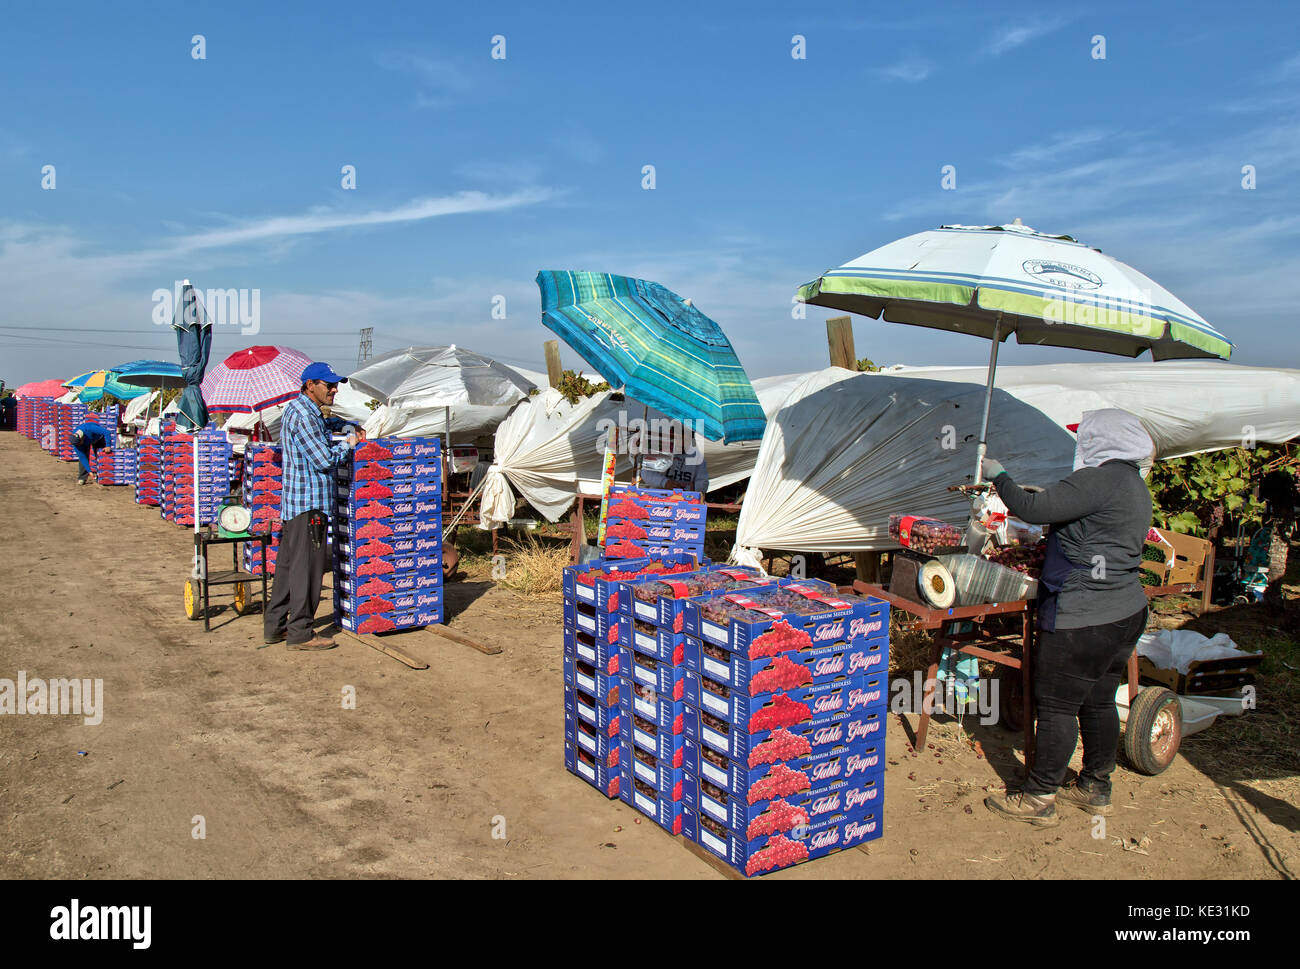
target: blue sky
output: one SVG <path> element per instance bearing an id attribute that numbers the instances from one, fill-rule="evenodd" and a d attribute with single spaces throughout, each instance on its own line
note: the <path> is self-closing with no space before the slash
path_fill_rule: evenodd
<path id="1" fill-rule="evenodd" d="M 456 343 L 510 362 L 543 370 L 537 269 L 592 269 L 649 277 L 690 298 L 725 328 L 752 377 L 815 369 L 827 364 L 822 309 L 791 319 L 796 286 L 887 241 L 942 224 L 1011 222 L 1075 236 L 1145 271 L 1232 338 L 1241 364 L 1300 367 L 1295 321 L 1300 300 L 1300 14 L 1286 4 L 1109 4 L 883 4 L 325 4 L 63 4 L 10 7 L 0 39 L 0 375 L 12 385 L 149 356 L 175 358 L 174 338 L 151 320 L 154 291 L 187 276 L 201 287 L 259 290 L 259 333 L 217 328 L 213 360 L 253 342 L 289 344 L 346 372 L 355 367 L 358 328 L 373 325 L 375 352 L 412 344 Z M 983 364 L 989 347 L 979 339 L 855 318 L 857 350 L 881 363 Z M 1102 358 L 1010 343 L 1001 362 L 1023 364 Z M 942 166 L 956 166 L 957 190 L 941 189 Z M 1255 165 L 1256 189 L 1242 189 L 1242 166 Z M 356 189 L 341 187 L 343 165 L 356 166 Z M 642 166 L 655 165 L 655 189 L 642 189 Z M 806 38 L 806 59 L 791 57 L 793 36 Z M 204 35 L 206 59 L 192 58 L 193 35 Z M 54 165 L 56 188 L 41 189 L 44 165 Z M 505 59 L 492 59 L 493 36 L 505 37 Z M 494 296 L 504 296 L 506 319 L 492 318 Z M 1106 59 L 1091 57 L 1097 34 L 1105 37 Z"/>

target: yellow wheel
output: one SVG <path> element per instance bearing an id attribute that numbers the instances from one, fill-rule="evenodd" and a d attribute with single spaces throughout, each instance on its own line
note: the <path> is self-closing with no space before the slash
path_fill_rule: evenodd
<path id="1" fill-rule="evenodd" d="M 192 620 L 202 619 L 202 588 L 199 580 L 191 578 L 185 581 L 184 590 L 184 602 L 186 616 Z"/>
<path id="2" fill-rule="evenodd" d="M 252 611 L 252 604 L 248 582 L 237 582 L 234 586 L 234 596 L 233 607 L 236 614 L 242 616 Z"/>

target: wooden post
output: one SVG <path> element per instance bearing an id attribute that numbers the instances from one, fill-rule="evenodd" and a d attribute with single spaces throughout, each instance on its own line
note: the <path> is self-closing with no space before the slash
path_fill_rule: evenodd
<path id="1" fill-rule="evenodd" d="M 857 366 L 851 318 L 847 316 L 826 319 L 826 323 L 831 365 L 856 371 Z"/>
<path id="2" fill-rule="evenodd" d="M 551 388 L 558 388 L 562 381 L 562 367 L 558 340 L 549 340 L 544 343 L 544 350 L 549 384 Z"/>
<path id="3" fill-rule="evenodd" d="M 855 349 L 851 318 L 847 316 L 826 319 L 828 344 L 831 365 L 853 371 L 857 371 L 857 359 Z M 856 574 L 858 579 L 865 582 L 878 583 L 880 574 L 880 552 L 856 552 L 855 556 Z"/>

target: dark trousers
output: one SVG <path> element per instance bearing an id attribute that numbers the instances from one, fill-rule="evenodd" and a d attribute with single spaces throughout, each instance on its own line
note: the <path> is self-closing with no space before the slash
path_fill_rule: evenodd
<path id="1" fill-rule="evenodd" d="M 268 642 L 284 634 L 290 643 L 304 643 L 314 638 L 313 624 L 322 593 L 322 579 L 326 562 L 327 546 L 323 539 L 318 547 L 313 545 L 311 519 L 316 512 L 306 512 L 283 523 L 276 558 L 271 596 L 264 617 L 264 634 Z"/>
<path id="2" fill-rule="evenodd" d="M 84 447 L 74 443 L 73 448 L 80 463 L 81 469 L 78 473 L 78 478 L 88 476 L 92 471 L 90 452 L 91 448 L 89 441 L 84 441 Z"/>
<path id="3" fill-rule="evenodd" d="M 1086 788 L 1110 795 L 1110 775 L 1116 765 L 1120 726 L 1115 697 L 1129 657 L 1147 622 L 1146 607 L 1128 618 L 1107 624 L 1041 633 L 1035 653 L 1033 688 L 1037 712 L 1037 731 L 1034 763 L 1023 789 L 1029 794 L 1054 794 L 1063 781 L 1081 732 L 1084 750 L 1080 781 Z"/>

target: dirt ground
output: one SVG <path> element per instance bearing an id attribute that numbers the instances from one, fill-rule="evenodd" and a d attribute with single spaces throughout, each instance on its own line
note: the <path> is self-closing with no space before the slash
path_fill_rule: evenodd
<path id="1" fill-rule="evenodd" d="M 210 635 L 183 615 L 182 583 L 189 570 L 190 534 L 134 502 L 129 488 L 77 487 L 72 468 L 25 439 L 5 432 L 0 443 L 0 676 L 102 678 L 105 716 L 97 727 L 72 716 L 0 716 L 0 878 L 720 878 L 715 871 L 620 801 L 609 801 L 563 769 L 562 614 L 557 603 L 530 601 L 480 580 L 449 586 L 450 627 L 503 651 L 488 656 L 421 630 L 390 639 L 431 666 L 419 672 L 354 641 L 320 654 L 261 646 L 260 614 L 237 618 L 222 596 Z M 1250 776 L 1249 766 L 1181 756 L 1157 778 L 1117 771 L 1114 815 L 1099 839 L 1085 813 L 1064 807 L 1060 827 L 1042 830 L 997 820 L 980 803 L 987 790 L 1000 790 L 1020 766 L 1019 737 L 996 725 L 973 729 L 987 758 L 979 757 L 951 720 L 931 730 L 936 749 L 909 756 L 901 718 L 890 716 L 883 839 L 768 878 L 1293 878 L 1300 869 L 1300 824 L 1294 776 Z M 346 687 L 355 688 L 355 710 L 342 707 Z"/>

